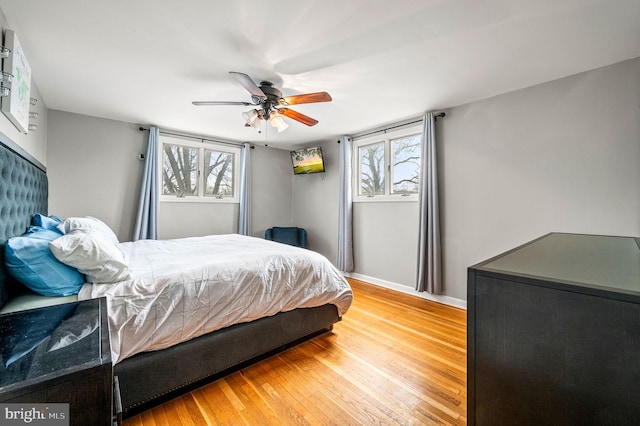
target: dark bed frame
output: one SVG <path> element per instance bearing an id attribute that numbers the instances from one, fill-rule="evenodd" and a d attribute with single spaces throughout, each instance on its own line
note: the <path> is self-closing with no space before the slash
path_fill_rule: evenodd
<path id="1" fill-rule="evenodd" d="M 340 320 L 336 307 L 330 303 L 319 307 L 299 309 L 256 320 L 248 323 L 237 324 L 162 350 L 137 354 L 114 365 L 114 375 L 118 380 L 123 412 L 125 418 L 238 370 L 310 338 L 331 330 L 334 323 Z M 32 216 L 37 213 L 48 214 L 48 182 L 45 168 L 17 145 L 0 135 L 0 306 L 17 293 L 24 291 L 6 272 L 4 265 L 4 244 L 7 239 L 24 233 L 30 224 Z"/>

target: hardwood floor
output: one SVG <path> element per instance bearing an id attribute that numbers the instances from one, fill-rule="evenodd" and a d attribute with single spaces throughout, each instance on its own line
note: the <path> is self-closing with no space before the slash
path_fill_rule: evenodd
<path id="1" fill-rule="evenodd" d="M 204 425 L 353 425 L 466 424 L 466 311 L 374 286 L 355 280 L 349 280 L 354 291 L 354 303 L 341 322 L 337 323 L 332 331 L 129 419 L 124 422 L 123 426 Z"/>

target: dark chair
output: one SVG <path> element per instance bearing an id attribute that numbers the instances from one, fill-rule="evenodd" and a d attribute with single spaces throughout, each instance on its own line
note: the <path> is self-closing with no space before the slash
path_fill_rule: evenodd
<path id="1" fill-rule="evenodd" d="M 308 248 L 307 237 L 307 233 L 305 229 L 296 227 L 275 227 L 265 230 L 265 239 L 300 247 L 307 249 Z"/>

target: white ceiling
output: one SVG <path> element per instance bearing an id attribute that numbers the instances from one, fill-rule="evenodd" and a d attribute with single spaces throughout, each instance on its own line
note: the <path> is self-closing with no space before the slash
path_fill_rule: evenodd
<path id="1" fill-rule="evenodd" d="M 447 108 L 640 56 L 640 0 L 280 0 L 271 2 L 254 0 L 103 0 L 0 0 L 9 28 L 15 30 L 32 68 L 32 75 L 48 108 L 238 141 L 265 142 L 272 146 L 285 147 L 352 134 L 434 110 Z M 245 127 L 240 113 L 251 108 L 244 106 L 193 107 L 192 100 L 250 101 L 250 96 L 228 72 L 244 72 L 258 82 L 269 79 L 287 95 L 326 91 L 334 97 L 331 103 L 299 105 L 290 108 L 320 120 L 314 128 L 289 120 L 290 128 L 279 134 L 272 128 L 259 135 L 255 129 Z"/>

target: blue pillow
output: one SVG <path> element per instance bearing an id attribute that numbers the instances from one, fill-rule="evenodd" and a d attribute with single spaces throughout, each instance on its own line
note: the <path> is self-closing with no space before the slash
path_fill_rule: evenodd
<path id="1" fill-rule="evenodd" d="M 19 282 L 38 294 L 49 296 L 66 296 L 78 293 L 84 282 L 84 277 L 75 269 L 57 260 L 53 255 L 49 247 L 49 242 L 61 237 L 60 233 L 37 226 L 32 226 L 27 233 L 21 236 L 11 238 L 5 242 L 5 264 L 10 274 Z"/>
<path id="2" fill-rule="evenodd" d="M 32 224 L 39 227 L 50 230 L 58 232 L 59 234 L 63 234 L 56 228 L 64 220 L 54 215 L 48 216 L 48 217 L 38 213 L 32 217 Z"/>

